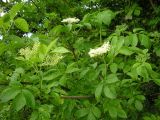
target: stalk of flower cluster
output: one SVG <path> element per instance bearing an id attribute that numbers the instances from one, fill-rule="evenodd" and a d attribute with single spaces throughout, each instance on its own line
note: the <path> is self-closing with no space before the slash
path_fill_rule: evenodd
<path id="1" fill-rule="evenodd" d="M 90 57 L 96 57 L 103 54 L 108 52 L 110 50 L 110 46 L 109 42 L 103 42 L 105 43 L 101 46 L 95 49 L 90 49 L 90 51 L 88 53 Z"/>
<path id="2" fill-rule="evenodd" d="M 61 22 L 66 23 L 72 24 L 73 23 L 77 23 L 81 20 L 75 17 L 73 18 L 67 18 L 62 20 Z"/>

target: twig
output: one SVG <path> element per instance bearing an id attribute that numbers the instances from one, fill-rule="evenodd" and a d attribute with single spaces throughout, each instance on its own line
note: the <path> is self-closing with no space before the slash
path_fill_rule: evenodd
<path id="1" fill-rule="evenodd" d="M 154 11 L 157 13 L 157 11 L 155 7 L 155 5 L 154 5 L 152 0 L 149 0 L 150 3 Z"/>
<path id="2" fill-rule="evenodd" d="M 94 96 L 61 96 L 62 99 L 87 99 L 94 98 Z"/>

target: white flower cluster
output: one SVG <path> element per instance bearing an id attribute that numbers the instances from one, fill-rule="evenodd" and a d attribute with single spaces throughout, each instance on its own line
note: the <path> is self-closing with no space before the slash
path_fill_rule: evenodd
<path id="1" fill-rule="evenodd" d="M 110 46 L 109 42 L 104 42 L 104 44 L 98 48 L 94 49 L 90 49 L 89 53 L 88 53 L 90 57 L 95 57 L 99 55 L 101 55 L 105 53 L 110 50 Z"/>
<path id="2" fill-rule="evenodd" d="M 40 42 L 38 41 L 36 41 L 33 46 L 31 50 L 29 47 L 23 48 L 22 47 L 19 51 L 20 55 L 25 57 L 26 60 L 28 60 L 35 55 L 38 51 L 39 45 L 40 47 Z"/>
<path id="3" fill-rule="evenodd" d="M 76 23 L 80 21 L 80 19 L 73 17 L 75 18 L 67 18 L 62 20 L 61 22 L 72 24 L 72 23 Z"/>
<path id="4" fill-rule="evenodd" d="M 39 49 L 41 48 L 39 48 L 41 44 L 40 43 L 39 41 L 35 41 L 35 43 L 34 43 L 32 48 L 26 47 L 27 48 L 22 48 L 19 50 L 19 54 L 24 57 L 22 58 L 18 59 L 20 60 L 26 60 L 32 62 L 38 62 L 35 60 L 39 59 Z M 63 58 L 62 54 L 47 54 L 43 60 L 40 62 L 43 62 L 39 65 L 42 66 L 51 66 L 49 65 L 53 66 L 57 64 L 62 58 L 63 60 Z"/>
<path id="5" fill-rule="evenodd" d="M 53 66 L 57 64 L 62 58 L 63 60 L 63 56 L 59 54 L 52 54 L 54 55 L 50 55 L 46 56 L 45 60 L 44 61 L 41 65 L 42 66 L 51 66 L 49 65 Z"/>

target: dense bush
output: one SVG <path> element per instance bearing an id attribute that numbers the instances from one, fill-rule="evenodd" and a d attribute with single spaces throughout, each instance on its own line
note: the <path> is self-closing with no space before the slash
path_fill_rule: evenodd
<path id="1" fill-rule="evenodd" d="M 91 120 L 112 120 L 116 119 L 141 120 L 160 120 L 160 86 L 160 35 L 159 30 L 160 16 L 160 6 L 158 6 L 159 1 L 121 0 L 85 0 L 81 1 L 75 0 L 30 0 L 26 1 L 16 0 L 12 0 L 9 2 L 1 2 L 0 32 L 1 37 L 0 44 L 0 97 L 0 120 Z"/>

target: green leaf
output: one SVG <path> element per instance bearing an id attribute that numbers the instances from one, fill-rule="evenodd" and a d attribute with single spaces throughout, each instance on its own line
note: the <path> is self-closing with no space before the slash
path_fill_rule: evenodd
<path id="1" fill-rule="evenodd" d="M 102 24 L 103 23 L 106 25 L 110 25 L 110 24 L 112 20 L 115 16 L 115 13 L 110 10 L 104 10 L 106 11 L 99 12 L 96 18 L 97 18 L 98 22 L 98 23 Z"/>
<path id="2" fill-rule="evenodd" d="M 84 117 L 85 116 L 89 113 L 88 109 L 84 108 L 81 109 L 76 111 L 76 113 L 75 113 L 78 118 Z"/>
<path id="3" fill-rule="evenodd" d="M 7 49 L 6 45 L 2 42 L 0 42 L 0 55 L 2 55 Z"/>
<path id="4" fill-rule="evenodd" d="M 13 102 L 13 109 L 15 109 L 17 111 L 21 110 L 26 104 L 26 101 L 24 96 L 23 93 L 19 93 L 15 98 Z"/>
<path id="5" fill-rule="evenodd" d="M 91 111 L 88 115 L 87 120 L 96 120 L 96 119 L 92 112 Z"/>
<path id="6" fill-rule="evenodd" d="M 71 52 L 69 50 L 63 47 L 59 47 L 55 48 L 52 52 L 55 53 L 62 53 L 60 54 L 65 53 Z"/>
<path id="7" fill-rule="evenodd" d="M 116 44 L 116 51 L 119 51 L 121 47 L 122 47 L 124 43 L 124 39 L 126 39 L 122 36 L 120 36 Z"/>
<path id="8" fill-rule="evenodd" d="M 90 68 L 84 68 L 86 69 L 82 69 L 80 75 L 80 79 L 84 77 L 86 77 L 84 76 L 88 73 L 89 69 Z"/>
<path id="9" fill-rule="evenodd" d="M 135 108 L 139 111 L 140 111 L 144 108 L 143 107 L 142 103 L 138 100 L 136 100 L 135 103 Z"/>
<path id="10" fill-rule="evenodd" d="M 116 95 L 114 91 L 112 90 L 110 90 L 112 89 L 107 86 L 104 87 L 104 92 L 105 96 L 111 99 L 117 98 L 116 97 Z"/>
<path id="11" fill-rule="evenodd" d="M 133 47 L 136 47 L 138 43 L 138 39 L 137 34 L 131 34 L 130 37 L 132 38 L 131 41 L 132 39 L 131 44 Z"/>
<path id="12" fill-rule="evenodd" d="M 31 115 L 29 120 L 37 120 L 39 115 L 38 111 L 33 111 Z"/>
<path id="13" fill-rule="evenodd" d="M 92 109 L 92 112 L 96 118 L 100 118 L 101 114 L 101 112 L 98 108 L 94 106 Z"/>
<path id="14" fill-rule="evenodd" d="M 23 89 L 22 92 L 24 95 L 26 102 L 27 105 L 33 108 L 35 107 L 35 100 L 34 96 L 29 90 L 25 89 Z"/>
<path id="15" fill-rule="evenodd" d="M 18 3 L 14 5 L 9 12 L 10 18 L 13 19 L 17 14 L 19 12 L 23 5 L 22 3 Z"/>
<path id="16" fill-rule="evenodd" d="M 78 68 L 74 68 L 70 69 L 68 68 L 66 71 L 66 73 L 72 73 L 78 71 L 80 70 Z"/>
<path id="17" fill-rule="evenodd" d="M 109 74 L 108 76 L 107 74 L 106 81 L 104 82 L 109 83 L 114 83 L 118 81 L 119 81 L 119 80 L 116 74 Z"/>
<path id="18" fill-rule="evenodd" d="M 29 26 L 26 20 L 22 18 L 17 18 L 15 21 L 15 25 L 16 27 L 24 32 L 28 32 L 29 30 Z"/>
<path id="19" fill-rule="evenodd" d="M 144 80 L 148 81 L 149 76 L 147 71 L 145 67 L 141 65 L 142 66 L 137 67 L 136 71 L 138 72 L 136 73 L 144 78 Z"/>
<path id="20" fill-rule="evenodd" d="M 3 91 L 2 92 L 0 98 L 2 102 L 8 102 L 10 100 L 15 98 L 18 94 L 19 92 L 20 94 L 20 88 L 14 87 L 10 87 L 8 88 Z"/>
<path id="21" fill-rule="evenodd" d="M 112 48 L 116 49 L 116 46 L 118 42 L 118 36 L 113 36 L 111 40 L 111 44 Z"/>
<path id="22" fill-rule="evenodd" d="M 71 73 L 79 71 L 80 69 L 76 67 L 76 64 L 78 63 L 73 63 L 75 62 L 72 63 L 68 65 L 66 70 L 65 73 Z"/>
<path id="23" fill-rule="evenodd" d="M 158 85 L 160 86 L 160 79 L 154 79 L 153 81 Z"/>
<path id="24" fill-rule="evenodd" d="M 123 46 L 119 51 L 120 54 L 127 55 L 128 56 L 134 53 L 129 47 Z"/>
<path id="25" fill-rule="evenodd" d="M 103 87 L 103 84 L 101 82 L 97 87 L 95 91 L 95 96 L 96 100 L 99 100 L 101 96 Z"/>
<path id="26" fill-rule="evenodd" d="M 66 85 L 68 78 L 66 74 L 64 74 L 59 80 L 59 84 L 62 86 L 66 86 Z"/>
<path id="27" fill-rule="evenodd" d="M 117 109 L 114 107 L 110 107 L 109 111 L 109 115 L 113 118 L 117 118 Z"/>
<path id="28" fill-rule="evenodd" d="M 44 76 L 43 79 L 43 80 L 48 81 L 52 80 L 62 75 L 62 72 L 61 74 L 58 70 L 57 72 L 52 73 Z"/>
<path id="29" fill-rule="evenodd" d="M 3 22 L 5 23 L 10 21 L 10 16 L 7 12 L 2 18 Z"/>
<path id="30" fill-rule="evenodd" d="M 50 30 L 49 35 L 50 36 L 57 36 L 62 32 L 63 28 L 63 26 L 62 25 L 58 25 L 56 26 L 52 29 Z"/>
<path id="31" fill-rule="evenodd" d="M 156 55 L 160 57 L 160 50 L 159 46 L 157 47 L 155 47 L 155 49 Z"/>
<path id="32" fill-rule="evenodd" d="M 123 109 L 117 109 L 117 113 L 120 118 L 127 118 L 127 114 L 126 113 Z"/>
<path id="33" fill-rule="evenodd" d="M 47 53 L 52 49 L 50 48 L 54 48 L 56 45 L 56 43 L 58 39 L 56 39 L 52 41 L 47 47 L 45 55 L 47 55 Z"/>
<path id="34" fill-rule="evenodd" d="M 141 45 L 142 45 L 146 48 L 150 48 L 151 46 L 151 41 L 149 37 L 147 35 L 143 34 L 139 34 L 139 39 L 141 43 Z"/>

